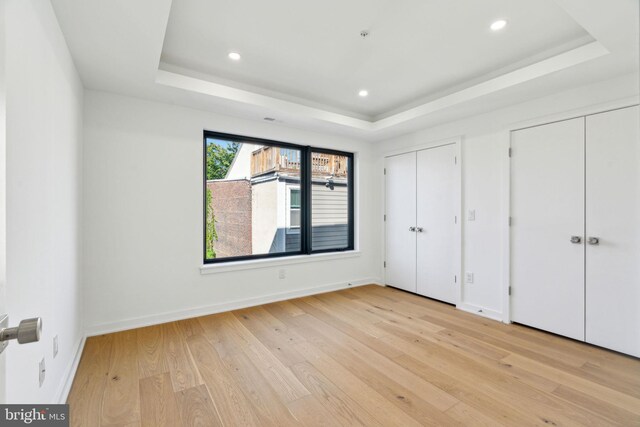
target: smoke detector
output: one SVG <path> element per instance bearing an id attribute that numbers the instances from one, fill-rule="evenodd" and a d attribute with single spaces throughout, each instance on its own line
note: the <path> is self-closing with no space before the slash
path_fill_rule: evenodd
<path id="1" fill-rule="evenodd" d="M 360 32 L 360 36 L 363 38 L 365 38 L 369 36 L 369 31 L 365 30 L 363 30 Z"/>

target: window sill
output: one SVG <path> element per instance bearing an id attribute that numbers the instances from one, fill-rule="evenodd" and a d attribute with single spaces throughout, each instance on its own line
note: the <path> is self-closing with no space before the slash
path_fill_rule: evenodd
<path id="1" fill-rule="evenodd" d="M 304 255 L 300 255 L 278 258 L 261 259 L 241 261 L 231 261 L 227 263 L 213 264 L 208 264 L 200 266 L 200 271 L 201 275 L 213 274 L 243 270 L 256 269 L 299 264 L 340 259 L 360 257 L 361 252 L 356 250 L 351 251 L 335 252 L 320 254 Z"/>

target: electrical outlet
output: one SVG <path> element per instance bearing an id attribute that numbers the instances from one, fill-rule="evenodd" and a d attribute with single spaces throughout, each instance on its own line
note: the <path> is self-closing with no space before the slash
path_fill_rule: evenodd
<path id="1" fill-rule="evenodd" d="M 45 364 L 45 360 L 43 357 L 39 364 L 39 385 L 41 388 L 43 384 L 45 379 L 45 371 L 46 373 Z"/>
<path id="2" fill-rule="evenodd" d="M 465 282 L 468 284 L 472 284 L 474 280 L 474 274 L 471 272 L 466 272 L 465 275 Z"/>
<path id="3" fill-rule="evenodd" d="M 476 217 L 476 213 L 475 209 L 469 209 L 467 215 L 467 220 L 470 221 L 475 221 Z"/>
<path id="4" fill-rule="evenodd" d="M 280 269 L 279 272 L 279 279 L 285 279 L 286 277 L 286 270 L 284 269 Z"/>
<path id="5" fill-rule="evenodd" d="M 53 355 L 54 359 L 57 355 L 58 353 L 58 337 L 56 334 L 53 339 Z"/>

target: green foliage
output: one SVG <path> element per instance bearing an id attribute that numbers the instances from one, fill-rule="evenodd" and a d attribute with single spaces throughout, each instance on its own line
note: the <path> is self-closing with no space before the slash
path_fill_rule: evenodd
<path id="1" fill-rule="evenodd" d="M 218 239 L 217 233 L 215 227 L 215 215 L 213 211 L 212 204 L 212 197 L 211 190 L 207 188 L 206 193 L 206 235 L 205 239 L 206 257 L 208 259 L 212 259 L 216 258 L 216 253 L 214 247 L 214 241 L 217 241 Z"/>
<path id="2" fill-rule="evenodd" d="M 220 179 L 224 179 L 230 167 L 239 148 L 239 144 L 231 142 L 220 144 L 213 141 L 207 143 L 206 150 L 206 180 Z M 213 211 L 211 190 L 207 188 L 206 195 L 206 230 L 205 239 L 206 259 L 212 259 L 216 258 L 216 253 L 214 247 L 214 242 L 218 240 L 218 237 L 215 225 L 215 214 Z"/>
<path id="3" fill-rule="evenodd" d="M 207 180 L 218 179 L 224 179 L 239 147 L 239 143 L 230 143 L 226 146 L 212 142 L 207 144 L 206 150 L 207 160 Z"/>

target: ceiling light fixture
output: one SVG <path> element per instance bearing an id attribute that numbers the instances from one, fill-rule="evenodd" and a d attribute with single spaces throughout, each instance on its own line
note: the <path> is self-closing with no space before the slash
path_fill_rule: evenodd
<path id="1" fill-rule="evenodd" d="M 359 96 L 362 97 L 367 97 L 368 95 L 368 91 L 366 90 L 360 90 L 358 93 Z"/>
<path id="2" fill-rule="evenodd" d="M 500 20 L 498 20 L 492 23 L 490 27 L 492 31 L 498 31 L 502 29 L 507 25 L 507 21 L 502 19 Z"/>
<path id="3" fill-rule="evenodd" d="M 241 55 L 239 53 L 235 52 L 230 52 L 228 55 L 228 56 L 231 60 L 238 61 L 241 59 Z"/>

